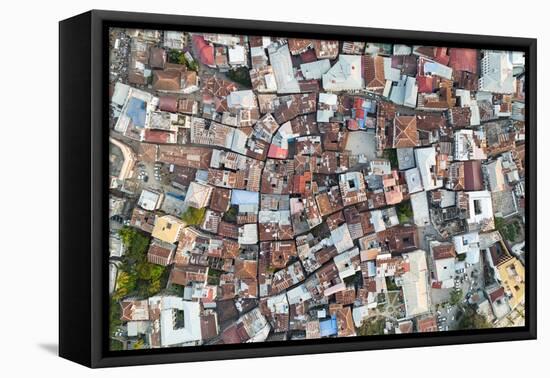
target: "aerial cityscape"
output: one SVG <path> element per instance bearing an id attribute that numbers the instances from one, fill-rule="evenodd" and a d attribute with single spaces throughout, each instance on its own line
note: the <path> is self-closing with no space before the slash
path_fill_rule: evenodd
<path id="1" fill-rule="evenodd" d="M 516 327 L 525 325 L 525 161 L 525 55 L 518 52 L 381 43 L 113 28 L 109 29 L 109 231 L 109 335 L 111 351 L 298 340 Z"/>

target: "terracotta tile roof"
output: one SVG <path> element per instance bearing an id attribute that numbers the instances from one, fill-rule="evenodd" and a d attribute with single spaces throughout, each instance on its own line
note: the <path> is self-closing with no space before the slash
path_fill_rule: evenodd
<path id="1" fill-rule="evenodd" d="M 434 332 L 438 330 L 436 317 L 434 316 L 430 316 L 432 317 L 428 317 L 421 319 L 417 320 L 417 326 L 418 332 Z"/>
<path id="2" fill-rule="evenodd" d="M 393 147 L 396 148 L 402 148 L 413 147 L 418 146 L 418 137 L 416 121 L 416 116 L 396 116 L 394 120 Z"/>
<path id="3" fill-rule="evenodd" d="M 166 266 L 172 263 L 172 260 L 174 256 L 175 249 L 175 245 L 155 240 L 151 243 L 147 253 L 147 258 L 150 263 L 152 263 Z"/>
<path id="4" fill-rule="evenodd" d="M 135 207 L 132 213 L 130 224 L 134 227 L 138 228 L 146 232 L 151 233 L 154 227 L 155 217 L 156 217 L 154 213 L 138 208 L 140 207 Z"/>
<path id="5" fill-rule="evenodd" d="M 433 256 L 434 260 L 439 260 L 444 259 L 451 258 L 456 256 L 454 245 L 451 243 L 442 243 L 442 244 L 435 246 L 432 247 Z"/>
<path id="6" fill-rule="evenodd" d="M 337 292 L 335 295 L 336 302 L 343 305 L 347 305 L 352 304 L 355 300 L 355 289 L 353 287 Z"/>
<path id="7" fill-rule="evenodd" d="M 314 43 L 315 53 L 318 59 L 325 59 L 323 58 L 333 59 L 337 57 L 339 48 L 339 41 L 321 40 L 315 40 Z"/>
<path id="8" fill-rule="evenodd" d="M 435 48 L 434 59 L 435 61 L 443 65 L 448 65 L 449 61 L 449 55 L 447 54 L 447 50 L 449 50 L 445 47 L 437 47 Z"/>
<path id="9" fill-rule="evenodd" d="M 203 81 L 203 92 L 205 95 L 217 97 L 226 97 L 232 92 L 237 90 L 237 86 L 231 82 L 214 75 Z"/>
<path id="10" fill-rule="evenodd" d="M 483 189 L 483 182 L 481 168 L 481 160 L 473 160 L 464 162 L 464 189 L 468 191 L 478 191 Z"/>
<path id="11" fill-rule="evenodd" d="M 415 226 L 396 226 L 377 233 L 377 236 L 380 243 L 386 244 L 392 253 L 403 253 L 411 251 L 418 248 L 418 234 Z"/>
<path id="12" fill-rule="evenodd" d="M 489 299 L 491 302 L 495 302 L 500 299 L 504 297 L 505 293 L 505 291 L 503 287 L 499 287 L 499 288 L 489 293 Z"/>
<path id="13" fill-rule="evenodd" d="M 159 106 L 160 110 L 175 113 L 178 111 L 178 100 L 176 97 L 170 96 L 160 96 Z"/>
<path id="14" fill-rule="evenodd" d="M 415 48 L 414 52 L 428 57 L 433 58 L 436 56 L 436 48 L 431 46 L 419 46 Z"/>
<path id="15" fill-rule="evenodd" d="M 362 60 L 363 64 L 366 88 L 382 88 L 385 86 L 384 65 L 384 58 L 380 56 L 371 56 L 365 55 Z"/>
<path id="16" fill-rule="evenodd" d="M 471 114 L 471 110 L 466 107 L 452 107 L 449 111 L 449 119 L 451 124 L 455 127 L 466 127 L 470 125 Z"/>
<path id="17" fill-rule="evenodd" d="M 121 318 L 122 321 L 132 321 L 149 320 L 149 308 L 147 300 L 131 300 L 121 302 L 122 313 Z"/>
<path id="18" fill-rule="evenodd" d="M 222 236 L 227 237 L 234 239 L 238 239 L 238 227 L 236 224 L 223 221 L 221 221 L 218 228 L 218 234 Z"/>
<path id="19" fill-rule="evenodd" d="M 291 257 L 296 256 L 297 252 L 295 243 L 292 239 L 288 241 L 284 241 L 262 242 L 260 248 L 263 251 L 269 251 L 270 257 L 270 265 L 277 269 L 281 269 L 285 267 L 288 263 Z"/>
<path id="20" fill-rule="evenodd" d="M 317 58 L 315 50 L 311 49 L 309 49 L 299 55 L 303 63 L 309 63 L 313 62 L 317 60 Z"/>
<path id="21" fill-rule="evenodd" d="M 413 331 L 413 325 L 412 321 L 408 320 L 410 321 L 404 321 L 399 323 L 399 329 L 402 334 L 412 333 Z"/>
<path id="22" fill-rule="evenodd" d="M 338 331 L 338 336 L 342 337 L 355 336 L 355 329 L 353 321 L 352 312 L 350 307 L 344 307 L 336 311 Z"/>
<path id="23" fill-rule="evenodd" d="M 174 70 L 154 70 L 153 73 L 153 89 L 157 91 L 179 91 L 181 83 L 181 72 Z"/>
<path id="24" fill-rule="evenodd" d="M 241 338 L 237 329 L 237 325 L 236 324 L 232 324 L 229 328 L 226 329 L 222 332 L 221 337 L 224 343 L 227 344 L 236 344 L 241 343 Z"/>
<path id="25" fill-rule="evenodd" d="M 153 47 L 150 49 L 149 60 L 149 65 L 153 68 L 159 68 L 163 69 L 165 67 L 166 61 L 166 52 L 163 48 Z"/>
<path id="26" fill-rule="evenodd" d="M 201 336 L 203 340 L 208 340 L 213 338 L 218 335 L 218 326 L 217 322 L 216 315 L 212 313 L 213 314 L 204 315 L 200 317 L 201 325 Z"/>
<path id="27" fill-rule="evenodd" d="M 290 38 L 289 37 L 288 42 L 289 49 L 292 55 L 297 55 L 305 51 L 309 48 L 313 46 L 313 41 L 308 39 L 302 39 Z"/>
<path id="28" fill-rule="evenodd" d="M 256 260 L 252 260 L 236 259 L 235 262 L 235 277 L 242 279 L 249 278 L 257 278 L 257 268 L 258 264 Z"/>
<path id="29" fill-rule="evenodd" d="M 478 72 L 478 49 L 452 48 L 449 50 L 450 55 L 449 66 L 456 71 L 466 71 L 474 74 Z"/>
<path id="30" fill-rule="evenodd" d="M 428 76 L 418 75 L 417 77 L 418 93 L 433 93 L 435 88 L 435 87 L 434 83 L 438 80 L 436 76 Z"/>
<path id="31" fill-rule="evenodd" d="M 174 143 L 176 138 L 174 132 L 159 130 L 145 129 L 143 133 L 143 141 L 150 143 L 163 144 L 170 143 Z"/>
<path id="32" fill-rule="evenodd" d="M 209 66 L 213 66 L 215 62 L 214 61 L 214 47 L 206 42 L 203 36 L 199 35 L 193 35 L 192 40 L 194 48 L 198 54 L 201 62 L 202 63 Z"/>
<path id="33" fill-rule="evenodd" d="M 185 286 L 192 282 L 206 282 L 208 272 L 208 268 L 201 266 L 190 265 L 188 266 L 174 266 L 171 272 L 169 278 L 169 283 L 174 284 Z"/>
<path id="34" fill-rule="evenodd" d="M 232 192 L 228 189 L 215 187 L 212 192 L 212 195 L 210 205 L 210 209 L 220 212 L 224 212 L 228 209 L 231 193 Z"/>
<path id="35" fill-rule="evenodd" d="M 417 114 L 416 117 L 417 130 L 422 130 L 429 131 L 436 130 L 442 127 L 445 127 L 446 123 L 446 119 L 443 113 L 436 113 L 434 114 L 425 113 L 421 114 Z"/>

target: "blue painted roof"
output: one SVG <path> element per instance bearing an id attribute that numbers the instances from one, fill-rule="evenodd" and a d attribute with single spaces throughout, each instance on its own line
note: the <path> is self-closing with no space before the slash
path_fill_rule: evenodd
<path id="1" fill-rule="evenodd" d="M 231 200 L 231 204 L 233 205 L 250 204 L 259 204 L 259 193 L 257 192 L 248 191 L 244 190 L 232 190 Z"/>
<path id="2" fill-rule="evenodd" d="M 146 110 L 146 102 L 142 100 L 132 97 L 129 101 L 127 108 L 126 114 L 131 118 L 133 124 L 137 127 L 141 128 L 145 126 Z"/>
<path id="3" fill-rule="evenodd" d="M 320 321 L 320 333 L 321 337 L 325 337 L 337 334 L 337 323 L 336 316 L 332 314 L 332 317 L 328 319 Z"/>
<path id="4" fill-rule="evenodd" d="M 167 192 L 166 195 L 180 200 L 184 200 L 185 198 L 185 196 L 180 194 L 171 192 Z"/>

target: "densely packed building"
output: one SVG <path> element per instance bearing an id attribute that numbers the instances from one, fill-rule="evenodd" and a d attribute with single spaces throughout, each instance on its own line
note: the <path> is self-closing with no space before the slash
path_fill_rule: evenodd
<path id="1" fill-rule="evenodd" d="M 425 46 L 127 29 L 110 29 L 110 160 L 109 245 L 112 349 L 126 349 L 361 336 L 524 325 L 524 284 L 525 127 L 524 57 L 523 53 Z"/>

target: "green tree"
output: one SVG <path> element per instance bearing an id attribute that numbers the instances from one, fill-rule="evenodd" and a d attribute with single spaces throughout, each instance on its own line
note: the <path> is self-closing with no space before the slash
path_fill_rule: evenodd
<path id="1" fill-rule="evenodd" d="M 391 165 L 392 169 L 396 169 L 398 168 L 397 149 L 385 149 L 383 152 L 383 157 L 389 160 Z"/>
<path id="2" fill-rule="evenodd" d="M 123 257 L 118 267 L 119 271 L 117 278 L 117 288 L 115 292 L 111 297 L 115 300 L 119 300 L 130 295 L 149 296 L 156 294 L 161 290 L 167 280 L 165 267 L 147 262 L 147 253 L 150 242 L 150 238 L 142 234 L 133 228 L 125 227 L 119 231 L 120 236 L 127 248 L 127 251 Z"/>
<path id="3" fill-rule="evenodd" d="M 172 49 L 168 51 L 168 62 L 171 63 L 177 64 L 184 65 L 190 70 L 194 71 L 198 71 L 199 67 L 198 63 L 195 60 L 191 61 L 186 58 L 185 54 L 182 50 Z"/>
<path id="4" fill-rule="evenodd" d="M 237 207 L 234 205 L 233 205 L 224 213 L 222 219 L 227 222 L 234 223 L 232 222 L 236 222 L 236 219 L 238 211 Z"/>
<path id="5" fill-rule="evenodd" d="M 403 224 L 409 222 L 413 217 L 413 212 L 412 208 L 411 203 L 410 201 L 406 201 L 399 203 L 396 207 L 396 211 L 398 216 L 399 222 Z"/>
<path id="6" fill-rule="evenodd" d="M 459 290 L 453 290 L 451 293 L 449 303 L 450 301 L 451 305 L 456 305 L 461 302 L 461 301 L 463 297 L 463 293 L 461 289 L 457 289 Z"/>
<path id="7" fill-rule="evenodd" d="M 184 54 L 182 50 L 173 49 L 169 49 L 167 56 L 167 59 L 169 63 L 178 64 L 184 64 L 183 62 L 184 58 Z"/>
<path id="8" fill-rule="evenodd" d="M 384 334 L 385 322 L 384 318 L 370 318 L 365 320 L 364 320 L 358 330 L 357 334 L 360 336 L 383 335 Z"/>
<path id="9" fill-rule="evenodd" d="M 122 324 L 121 317 L 121 308 L 119 302 L 111 298 L 110 304 L 109 317 L 109 331 L 111 336 L 114 336 L 114 334 Z M 123 350 L 123 344 L 118 340 L 110 338 L 110 350 Z"/>
<path id="10" fill-rule="evenodd" d="M 111 339 L 110 340 L 110 346 L 109 350 L 114 351 L 118 351 L 123 350 L 123 344 L 119 340 Z"/>
<path id="11" fill-rule="evenodd" d="M 121 308 L 119 302 L 115 300 L 111 299 L 110 303 L 109 320 L 110 320 L 109 325 L 110 331 L 112 335 L 122 323 L 121 318 Z"/>
<path id="12" fill-rule="evenodd" d="M 211 285 L 219 285 L 220 279 L 220 277 L 223 272 L 220 270 L 209 268 L 208 273 L 207 283 Z"/>
<path id="13" fill-rule="evenodd" d="M 198 225 L 202 224 L 203 221 L 205 216 L 206 210 L 206 208 L 203 208 L 197 209 L 190 206 L 186 209 L 186 211 L 181 215 L 181 219 L 188 225 Z"/>
<path id="14" fill-rule="evenodd" d="M 118 272 L 116 290 L 111 297 L 116 300 L 120 300 L 135 291 L 137 284 L 137 277 L 130 273 L 122 270 Z"/>
<path id="15" fill-rule="evenodd" d="M 134 343 L 133 348 L 137 350 L 145 348 L 144 347 L 145 343 L 143 339 L 141 338 Z"/>
<path id="16" fill-rule="evenodd" d="M 386 282 L 386 286 L 388 291 L 395 291 L 399 290 L 399 288 L 395 283 L 394 279 L 390 277 L 387 277 L 385 278 Z"/>
<path id="17" fill-rule="evenodd" d="M 461 317 L 458 325 L 460 329 L 479 329 L 492 328 L 492 325 L 488 322 L 486 317 L 480 314 L 471 306 L 467 306 L 464 311 Z"/>
<path id="18" fill-rule="evenodd" d="M 508 223 L 502 218 L 498 217 L 495 217 L 495 229 L 497 229 L 504 238 L 504 239 L 508 240 L 512 242 L 516 240 L 520 231 L 520 229 L 516 222 Z"/>
<path id="19" fill-rule="evenodd" d="M 138 232 L 135 228 L 128 227 L 124 227 L 118 231 L 124 244 L 127 248 L 127 251 L 123 258 L 123 261 L 129 259 L 133 261 L 141 261 L 145 259 L 147 250 L 150 242 L 150 238 Z"/>
<path id="20" fill-rule="evenodd" d="M 127 227 L 123 227 L 123 228 L 119 230 L 119 237 L 120 235 L 122 241 L 126 246 L 130 246 L 137 232 L 134 228 Z"/>
<path id="21" fill-rule="evenodd" d="M 247 68 L 245 67 L 238 67 L 240 68 L 233 69 L 229 71 L 228 70 L 227 76 L 233 81 L 247 88 L 251 88 L 252 86 L 251 80 L 250 78 L 250 74 Z"/>

